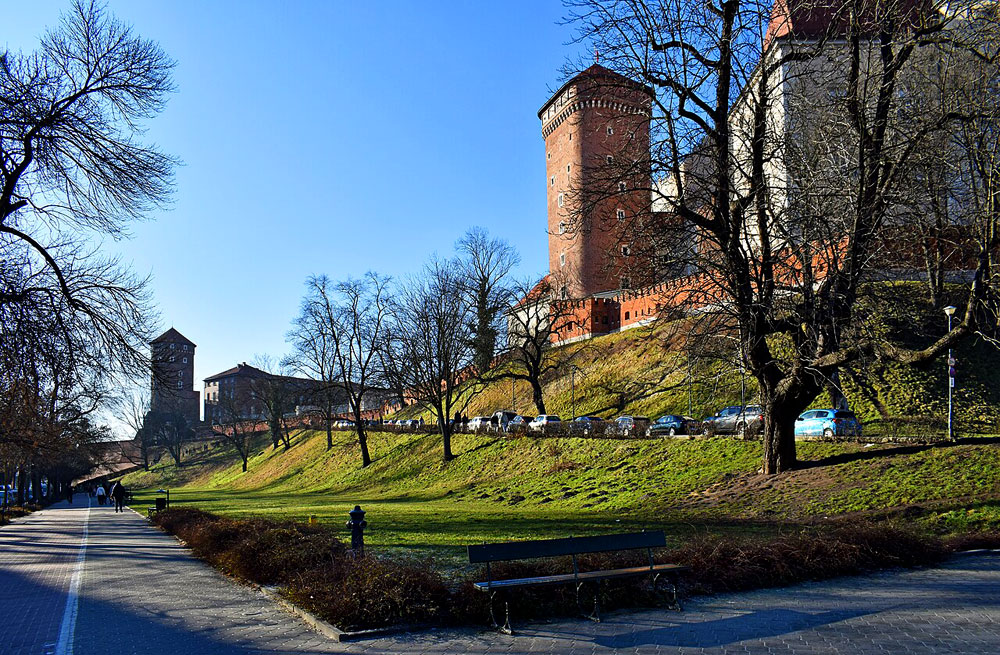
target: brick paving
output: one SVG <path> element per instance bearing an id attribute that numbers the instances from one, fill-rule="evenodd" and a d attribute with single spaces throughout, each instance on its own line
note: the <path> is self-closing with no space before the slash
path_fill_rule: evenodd
<path id="1" fill-rule="evenodd" d="M 234 583 L 196 560 L 172 538 L 156 530 L 134 513 L 115 514 L 110 507 L 95 507 L 90 511 L 87 546 L 74 639 L 63 652 L 79 655 L 160 654 L 183 655 L 269 653 L 553 653 L 804 654 L 1000 654 L 1000 556 L 994 554 L 960 555 L 937 569 L 895 572 L 802 585 L 791 588 L 687 600 L 684 613 L 656 610 L 611 614 L 600 625 L 579 619 L 522 625 L 514 638 L 477 629 L 448 629 L 338 645 L 322 637 L 251 589 Z M 83 495 L 77 495 L 77 506 L 58 505 L 0 529 L 0 652 L 4 655 L 55 655 L 66 604 L 66 596 L 77 561 L 87 512 Z"/>

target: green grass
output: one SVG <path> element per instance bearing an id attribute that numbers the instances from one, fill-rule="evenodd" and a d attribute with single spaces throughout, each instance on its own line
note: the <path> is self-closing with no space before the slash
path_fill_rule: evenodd
<path id="1" fill-rule="evenodd" d="M 918 503 L 929 506 L 921 520 L 938 531 L 955 531 L 965 526 L 1000 528 L 995 481 L 1000 470 L 1000 445 L 991 441 L 932 447 L 865 446 L 858 444 L 802 443 L 799 456 L 815 466 L 777 476 L 757 476 L 761 444 L 726 439 L 676 440 L 499 439 L 485 436 L 458 435 L 453 445 L 458 459 L 443 464 L 438 436 L 372 433 L 373 465 L 362 470 L 353 432 L 338 432 L 333 450 L 325 452 L 325 433 L 296 434 L 290 451 L 273 450 L 263 440 L 245 475 L 233 454 L 215 450 L 179 469 L 163 462 L 149 472 L 130 474 L 125 483 L 138 490 L 136 505 L 150 503 L 155 490 L 166 485 L 176 506 L 189 505 L 224 515 L 303 519 L 315 514 L 322 523 L 343 524 L 355 503 L 368 510 L 368 543 L 395 551 L 443 556 L 458 565 L 465 544 L 655 528 L 666 529 L 675 542 L 695 534 L 736 532 L 776 533 L 790 524 L 799 525 L 854 513 L 878 515 Z"/>

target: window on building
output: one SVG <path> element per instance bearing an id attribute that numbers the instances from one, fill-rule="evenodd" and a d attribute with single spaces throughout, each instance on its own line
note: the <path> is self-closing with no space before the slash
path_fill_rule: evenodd
<path id="1" fill-rule="evenodd" d="M 565 253 L 561 253 L 560 256 L 560 267 L 564 267 L 566 262 L 566 258 Z"/>
<path id="2" fill-rule="evenodd" d="M 171 363 L 175 362 L 175 358 L 172 354 L 168 359 L 168 362 Z"/>
<path id="3" fill-rule="evenodd" d="M 609 165 L 613 164 L 614 160 L 613 156 L 609 155 L 607 156 L 606 157 L 606 161 Z"/>
<path id="4" fill-rule="evenodd" d="M 630 312 L 628 311 L 626 311 L 624 315 L 624 319 L 627 320 L 629 320 L 630 316 Z"/>
<path id="5" fill-rule="evenodd" d="M 188 345 L 186 344 L 183 345 L 183 350 L 186 351 L 188 351 Z"/>
<path id="6" fill-rule="evenodd" d="M 618 189 L 621 193 L 622 192 L 626 191 L 627 187 L 626 182 L 622 181 L 618 183 Z"/>
<path id="7" fill-rule="evenodd" d="M 180 389 L 184 388 L 183 387 L 183 382 L 182 380 L 178 380 L 177 384 L 177 388 Z"/>
<path id="8" fill-rule="evenodd" d="M 555 176 L 552 176 L 550 180 L 550 185 L 553 186 L 554 186 L 555 182 Z"/>
<path id="9" fill-rule="evenodd" d="M 626 215 L 624 209 L 617 209 L 616 215 L 619 222 L 623 222 L 625 221 Z"/>
<path id="10" fill-rule="evenodd" d="M 551 152 L 547 152 L 547 159 L 551 159 Z"/>
<path id="11" fill-rule="evenodd" d="M 571 171 L 571 165 L 567 165 L 566 170 L 567 173 L 570 173 Z"/>
<path id="12" fill-rule="evenodd" d="M 612 135 L 614 134 L 614 130 L 613 127 L 609 126 L 607 128 L 607 135 Z"/>
<path id="13" fill-rule="evenodd" d="M 560 289 L 560 295 L 561 299 L 565 299 L 564 300 L 568 298 L 568 293 L 567 288 L 564 284 Z"/>
<path id="14" fill-rule="evenodd" d="M 175 345 L 177 344 L 171 343 L 170 345 L 170 349 L 173 350 L 175 349 Z"/>
<path id="15" fill-rule="evenodd" d="M 561 234 L 565 234 L 567 230 L 567 224 L 564 220 L 559 223 L 558 229 L 558 233 Z"/>
<path id="16" fill-rule="evenodd" d="M 572 133 L 569 133 L 568 138 L 569 141 L 573 140 L 572 139 Z"/>
<path id="17" fill-rule="evenodd" d="M 188 363 L 188 358 L 186 357 L 185 356 L 182 360 L 183 363 Z"/>
<path id="18" fill-rule="evenodd" d="M 630 279 L 626 276 L 620 278 L 620 285 L 622 289 L 631 289 Z M 627 313 L 626 316 L 627 319 Z"/>
<path id="19" fill-rule="evenodd" d="M 621 248 L 621 252 L 623 256 L 627 257 L 631 255 L 631 251 L 630 246 L 624 244 Z"/>
<path id="20" fill-rule="evenodd" d="M 562 208 L 564 204 L 564 195 L 565 194 L 561 193 L 557 195 L 557 203 L 558 207 Z"/>

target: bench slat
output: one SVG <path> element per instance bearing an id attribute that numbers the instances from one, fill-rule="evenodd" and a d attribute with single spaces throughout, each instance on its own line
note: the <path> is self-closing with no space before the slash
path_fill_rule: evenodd
<path id="1" fill-rule="evenodd" d="M 482 591 L 500 588 L 510 588 L 524 586 L 537 586 L 553 584 L 563 584 L 576 581 L 587 581 L 633 577 L 664 572 L 678 572 L 688 570 L 688 566 L 669 564 L 657 564 L 652 567 L 646 566 L 632 567 L 619 569 L 582 572 L 577 575 L 571 573 L 565 574 L 527 578 L 501 580 L 489 582 L 476 582 L 473 586 Z"/>
<path id="2" fill-rule="evenodd" d="M 468 545 L 468 554 L 470 563 L 479 563 L 572 555 L 577 554 L 662 547 L 666 545 L 665 534 L 661 531 L 644 532 L 554 539 L 531 541 Z"/>

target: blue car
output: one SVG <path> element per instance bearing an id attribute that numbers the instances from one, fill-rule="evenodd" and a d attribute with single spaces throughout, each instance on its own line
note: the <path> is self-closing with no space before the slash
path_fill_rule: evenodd
<path id="1" fill-rule="evenodd" d="M 815 409 L 803 413 L 796 419 L 794 437 L 820 437 L 853 436 L 860 437 L 862 433 L 862 427 L 855 414 L 847 410 L 825 409 Z"/>
<path id="2" fill-rule="evenodd" d="M 677 434 L 691 434 L 691 424 L 695 422 L 693 418 L 679 415 L 665 415 L 660 417 L 650 425 L 647 434 L 650 436 L 673 436 Z"/>

